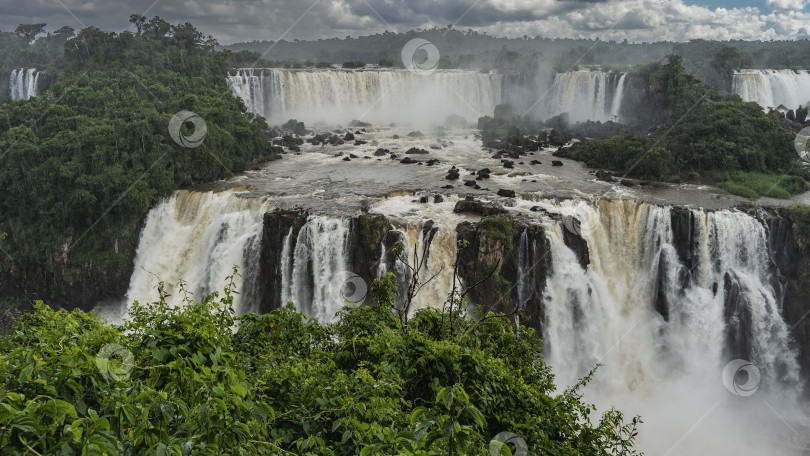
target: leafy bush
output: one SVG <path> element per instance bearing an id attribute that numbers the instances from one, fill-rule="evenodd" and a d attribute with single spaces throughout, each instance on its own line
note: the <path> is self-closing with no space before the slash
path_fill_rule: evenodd
<path id="1" fill-rule="evenodd" d="M 801 106 L 797 108 L 796 113 L 796 121 L 800 123 L 804 123 L 807 118 L 808 114 L 808 108 L 805 106 Z"/>
<path id="2" fill-rule="evenodd" d="M 509 319 L 492 313 L 479 321 L 457 314 L 452 331 L 445 314 L 433 309 L 420 311 L 406 324 L 391 313 L 391 281 L 377 283 L 378 305 L 344 309 L 340 321 L 325 326 L 296 312 L 292 303 L 268 315 L 248 314 L 235 319 L 231 305 L 235 291 L 231 280 L 221 296 L 215 293 L 196 303 L 186 296 L 184 307 L 168 307 L 162 285 L 157 303 L 132 305 L 128 322 L 122 326 L 107 325 L 90 313 L 55 311 L 38 302 L 35 311 L 20 318 L 8 336 L 0 340 L 0 445 L 6 454 L 212 455 L 253 454 L 340 455 L 347 454 L 488 455 L 488 441 L 502 431 L 514 432 L 526 440 L 532 454 L 589 455 L 632 455 L 638 417 L 626 424 L 620 412 L 612 410 L 593 420 L 594 407 L 582 402 L 579 390 L 592 376 L 559 395 L 554 395 L 553 377 L 542 359 L 542 343 L 530 328 L 510 326 Z M 112 343 L 133 354 L 133 364 L 111 358 L 106 366 L 123 375 L 105 375 L 97 355 Z"/>

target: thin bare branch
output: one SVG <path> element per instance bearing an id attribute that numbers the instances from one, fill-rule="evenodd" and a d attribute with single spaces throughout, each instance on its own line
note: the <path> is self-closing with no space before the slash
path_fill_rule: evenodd
<path id="1" fill-rule="evenodd" d="M 490 272 L 484 278 L 465 290 L 461 295 L 461 298 L 465 296 L 475 288 L 491 278 L 494 274 L 500 263 L 500 259 L 495 264 Z"/>

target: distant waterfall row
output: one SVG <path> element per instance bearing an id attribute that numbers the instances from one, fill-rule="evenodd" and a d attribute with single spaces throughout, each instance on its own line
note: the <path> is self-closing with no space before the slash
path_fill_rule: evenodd
<path id="1" fill-rule="evenodd" d="M 36 68 L 23 69 L 25 68 L 12 70 L 9 80 L 9 96 L 13 102 L 15 100 L 27 99 L 38 95 L 38 83 L 39 73 Z"/>
<path id="2" fill-rule="evenodd" d="M 376 122 L 419 123 L 442 125 L 448 115 L 458 115 L 472 122 L 482 115 L 492 115 L 496 105 L 502 102 L 505 92 L 512 90 L 505 85 L 503 75 L 491 73 L 485 74 L 466 71 L 440 71 L 426 76 L 403 71 L 290 70 L 271 69 L 240 69 L 228 77 L 228 84 L 235 95 L 243 99 L 249 111 L 262 116 L 277 124 L 290 118 L 318 122 L 347 122 L 354 119 Z M 628 79 L 627 73 L 595 71 L 577 71 L 557 74 L 551 88 L 535 88 L 513 100 L 517 105 L 534 102 L 532 112 L 543 119 L 566 113 L 572 121 L 619 121 Z"/>
<path id="3" fill-rule="evenodd" d="M 733 75 L 733 92 L 739 95 L 745 101 L 752 101 L 758 103 L 764 108 L 776 108 L 781 105 L 794 110 L 798 107 L 810 104 L 810 70 L 743 70 Z"/>
<path id="4" fill-rule="evenodd" d="M 541 100 L 541 117 L 549 118 L 567 112 L 571 121 L 578 122 L 589 120 L 594 121 L 620 121 L 621 110 L 628 81 L 627 73 L 596 71 L 577 71 L 557 74 L 553 84 L 547 91 L 547 95 Z"/>
<path id="5" fill-rule="evenodd" d="M 461 116 L 471 122 L 484 115 L 493 113 L 495 106 L 501 102 L 502 79 L 500 75 L 461 71 L 440 71 L 426 76 L 406 71 L 291 70 L 273 69 L 240 69 L 228 77 L 228 83 L 235 96 L 243 99 L 249 111 L 262 116 L 276 123 L 292 118 L 312 122 L 345 123 L 355 119 L 372 122 L 425 123 L 441 126 L 449 115 Z"/>

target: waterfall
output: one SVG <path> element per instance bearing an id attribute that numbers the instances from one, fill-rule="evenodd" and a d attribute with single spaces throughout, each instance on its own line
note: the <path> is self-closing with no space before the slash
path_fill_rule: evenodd
<path id="1" fill-rule="evenodd" d="M 594 121 L 619 121 L 626 86 L 628 82 L 626 73 L 595 71 L 588 71 L 584 70 L 557 74 L 548 96 L 549 101 L 546 105 L 544 117 L 551 117 L 567 112 L 571 121 L 578 122 L 589 120 Z"/>
<path id="2" fill-rule="evenodd" d="M 588 245 L 590 264 L 584 269 L 564 240 L 565 224 L 549 217 L 541 218 L 550 247 L 551 265 L 544 294 L 546 357 L 561 388 L 571 385 L 598 364 L 603 364 L 589 388 L 595 395 L 589 397 L 602 406 L 622 404 L 625 411 L 641 414 L 651 426 L 641 436 L 642 448 L 653 454 L 765 454 L 774 447 L 750 437 L 765 423 L 780 421 L 780 417 L 763 417 L 756 401 L 744 405 L 728 401 L 732 397 L 722 386 L 720 373 L 729 360 L 743 358 L 754 364 L 762 374 L 761 398 L 783 404 L 785 416 L 794 414 L 791 398 L 795 399 L 801 381 L 796 350 L 791 346 L 788 328 L 782 318 L 779 297 L 770 280 L 772 276 L 766 230 L 757 219 L 733 209 L 709 213 L 694 209 L 695 235 L 689 247 L 693 265 L 684 264 L 675 247 L 670 209 L 629 201 L 601 201 L 595 205 L 583 202 L 549 203 L 545 208 L 552 212 L 584 219 L 582 235 Z M 716 409 L 714 416 L 687 440 L 678 441 L 705 412 Z M 670 308 L 666 319 L 655 306 L 662 298 Z"/>
<path id="3" fill-rule="evenodd" d="M 556 200 L 518 201 L 509 209 L 524 228 L 514 234 L 514 251 L 504 258 L 504 269 L 517 273 L 510 294 L 540 330 L 545 343 L 544 355 L 561 390 L 575 383 L 599 363 L 603 365 L 583 392 L 586 400 L 602 409 L 617 406 L 628 415 L 641 414 L 645 422 L 638 445 L 649 454 L 775 454 L 773 442 L 756 438 L 765 426 L 784 428 L 782 420 L 801 423 L 804 418 L 796 404 L 801 382 L 798 354 L 782 315 L 782 289 L 778 287 L 768 244 L 768 232 L 760 219 L 736 210 L 709 211 L 676 209 L 627 200 Z M 180 191 L 155 206 L 148 214 L 138 248 L 126 302 L 155 300 L 157 280 L 165 281 L 172 305 L 183 304 L 177 283 L 183 278 L 196 299 L 222 288 L 233 264 L 239 265 L 243 278 L 237 277 L 236 311 L 242 313 L 259 309 L 258 286 L 278 279 L 281 302 L 293 301 L 300 311 L 323 322 L 331 322 L 346 303 L 344 293 L 357 257 L 352 217 L 310 215 L 302 226 L 275 233 L 280 252 L 274 277 L 259 275 L 264 261 L 262 243 L 264 213 L 271 209 L 266 199 L 245 197 L 237 191 L 214 193 Z M 393 271 L 402 285 L 409 281 L 414 249 L 427 257 L 419 272 L 424 286 L 412 304 L 410 314 L 427 307 L 441 308 L 453 286 L 453 268 L 457 254 L 457 226 L 479 218 L 453 212 L 458 196 L 420 202 L 420 195 L 383 197 L 369 212 L 385 215 L 391 225 L 382 242 L 377 276 Z M 760 391 L 752 399 L 733 396 L 723 385 L 721 375 L 726 363 L 743 358 L 757 367 L 762 377 Z M 395 260 L 384 251 L 399 239 L 406 251 Z M 688 234 L 679 223 L 685 213 L 689 221 Z M 572 236 L 580 236 L 584 244 L 572 244 Z M 587 259 L 582 257 L 581 245 L 586 245 Z M 536 204 L 542 211 L 529 211 Z"/>
<path id="4" fill-rule="evenodd" d="M 780 383 L 794 385 L 800 380 L 796 355 L 790 346 L 788 331 L 782 318 L 778 294 L 771 284 L 770 260 L 765 228 L 754 218 L 738 211 L 694 212 L 698 233 L 694 246 L 696 265 L 689 270 L 680 260 L 673 244 L 670 209 L 627 201 L 602 202 L 595 205 L 578 203 L 556 208 L 558 212 L 567 213 L 594 223 L 593 228 L 582 232 L 589 248 L 590 265 L 584 270 L 563 240 L 564 225 L 552 219 L 544 220 L 553 265 L 544 298 L 547 308 L 547 337 L 551 363 L 564 366 L 559 377 L 565 382 L 573 382 L 598 362 L 605 362 L 617 388 L 647 388 L 665 369 L 667 363 L 676 362 L 685 371 L 718 364 L 728 353 L 747 358 Z M 652 305 L 663 295 L 671 307 L 667 322 Z M 608 351 L 623 338 L 627 346 L 647 347 L 653 350 Z M 728 334 L 747 330 L 744 340 L 728 340 Z M 731 313 L 733 305 L 739 313 L 726 321 L 724 314 Z M 684 288 L 682 281 L 685 272 L 690 279 Z"/>
<path id="5" fill-rule="evenodd" d="M 622 73 L 618 80 L 613 99 L 611 103 L 611 115 L 610 119 L 617 121 L 620 119 L 622 103 L 626 86 L 627 73 Z"/>
<path id="6" fill-rule="evenodd" d="M 529 213 L 542 228 L 551 258 L 545 278 L 533 267 L 543 259 L 526 230 L 518 234 L 515 257 L 518 274 L 514 294 L 521 310 L 542 295 L 543 331 L 549 358 L 563 384 L 576 381 L 598 362 L 605 362 L 612 389 L 651 388 L 669 366 L 678 365 L 684 376 L 718 364 L 730 355 L 751 360 L 767 376 L 780 384 L 799 384 L 799 368 L 781 312 L 780 290 L 774 289 L 767 233 L 760 221 L 739 211 L 691 211 L 695 222 L 687 262 L 675 248 L 670 208 L 627 201 L 545 201 L 537 202 L 547 213 Z M 258 309 L 257 282 L 271 278 L 259 277 L 263 214 L 271 208 L 265 199 L 244 197 L 237 190 L 218 193 L 179 191 L 150 210 L 140 237 L 126 302 L 155 300 L 158 280 L 165 281 L 172 305 L 182 303 L 177 283 L 183 278 L 196 298 L 221 289 L 234 264 L 240 266 L 236 311 L 245 312 Z M 291 228 L 282 237 L 279 272 L 282 302 L 293 301 L 303 313 L 330 322 L 343 305 L 342 290 L 350 271 L 352 218 L 311 215 L 297 232 Z M 425 258 L 419 271 L 424 286 L 410 310 L 442 306 L 453 286 L 453 268 L 456 257 L 456 226 L 467 219 L 453 211 L 457 197 L 425 205 L 409 196 L 396 196 L 383 200 L 371 210 L 387 216 L 405 250 L 399 259 L 387 262 L 384 244 L 377 274 L 393 272 L 404 282 L 410 279 L 407 264 L 414 268 L 413 249 Z M 581 235 L 587 244 L 589 263 L 584 268 L 566 241 L 560 215 L 579 219 Z M 619 343 L 646 349 L 642 350 L 610 350 Z"/>
<path id="7" fill-rule="evenodd" d="M 135 259 L 135 265 L 126 298 L 127 303 L 134 301 L 151 302 L 157 299 L 156 285 L 163 280 L 170 295 L 169 304 L 182 305 L 183 297 L 179 290 L 180 279 L 187 282 L 186 290 L 193 293 L 192 299 L 201 299 L 211 292 L 222 291 L 234 265 L 239 266 L 240 277 L 234 278 L 237 290 L 234 306 L 238 313 L 254 310 L 252 299 L 258 272 L 258 259 L 262 230 L 263 214 L 270 209 L 265 200 L 257 198 L 245 198 L 232 191 L 218 193 L 180 191 L 159 203 L 149 212 L 140 239 Z"/>
<path id="8" fill-rule="evenodd" d="M 26 69 L 22 68 L 18 69 L 12 70 L 9 80 L 9 96 L 13 102 L 15 100 L 27 99 L 38 95 L 37 85 L 38 81 L 39 73 L 35 68 Z"/>
<path id="9" fill-rule="evenodd" d="M 456 239 L 455 226 L 442 225 L 432 221 L 418 220 L 412 220 L 398 227 L 398 232 L 405 248 L 401 256 L 395 260 L 394 272 L 400 283 L 407 284 L 411 277 L 410 270 L 405 263 L 415 270 L 417 266 L 414 260 L 414 252 L 418 253 L 419 269 L 419 279 L 423 286 L 416 295 L 409 311 L 410 316 L 420 309 L 433 307 L 438 309 L 445 303 L 452 288 L 453 278 L 453 270 L 456 254 Z M 397 300 L 398 305 L 404 304 L 405 297 L 403 293 L 408 287 L 404 287 Z M 381 264 L 384 272 L 385 265 Z"/>
<path id="10" fill-rule="evenodd" d="M 752 101 L 758 103 L 764 108 L 775 108 L 781 105 L 794 110 L 798 107 L 808 105 L 810 101 L 810 70 L 742 70 L 734 74 L 732 84 L 733 92 L 739 95 L 745 101 Z"/>
<path id="11" fill-rule="evenodd" d="M 249 111 L 266 118 L 271 122 L 278 123 L 294 118 L 308 122 L 348 122 L 355 119 L 376 122 L 421 123 L 441 126 L 449 115 L 458 115 L 472 122 L 482 115 L 492 115 L 495 106 L 501 102 L 502 76 L 494 73 L 487 74 L 465 71 L 440 71 L 426 76 L 406 71 L 386 70 L 377 71 L 250 69 L 240 69 L 227 77 L 228 84 L 235 96 L 241 98 Z"/>
<path id="12" fill-rule="evenodd" d="M 517 303 L 520 310 L 524 310 L 527 303 L 531 297 L 532 285 L 534 278 L 532 273 L 533 271 L 531 265 L 534 261 L 533 251 L 535 247 L 529 243 L 527 231 L 524 229 L 521 234 L 518 246 L 518 267 L 520 272 L 516 289 L 517 297 Z"/>
<path id="13" fill-rule="evenodd" d="M 345 304 L 342 293 L 349 274 L 347 261 L 350 227 L 350 220 L 320 216 L 310 216 L 305 224 L 298 232 L 294 247 L 292 243 L 293 231 L 286 236 L 282 253 L 282 302 L 293 302 L 298 306 L 298 310 L 323 322 L 332 321 L 337 313 Z"/>
<path id="14" fill-rule="evenodd" d="M 385 215 L 393 225 L 397 238 L 404 246 L 404 252 L 389 265 L 387 261 L 380 261 L 378 278 L 388 272 L 392 272 L 396 275 L 401 286 L 397 304 L 401 306 L 404 302 L 404 293 L 411 278 L 409 270 L 417 268 L 414 258 L 414 251 L 418 252 L 420 268 L 419 273 L 421 287 L 410 307 L 409 314 L 413 315 L 417 310 L 431 307 L 440 309 L 446 303 L 454 283 L 454 268 L 457 252 L 457 238 L 456 227 L 465 219 L 452 211 L 459 199 L 457 196 L 449 196 L 441 202 L 434 202 L 423 204 L 418 201 L 421 196 L 433 197 L 429 194 L 416 194 L 416 199 L 410 195 L 389 197 L 377 204 L 370 212 Z M 461 281 L 456 281 L 457 291 L 464 285 Z M 386 254 L 384 250 L 381 260 L 385 259 Z"/>

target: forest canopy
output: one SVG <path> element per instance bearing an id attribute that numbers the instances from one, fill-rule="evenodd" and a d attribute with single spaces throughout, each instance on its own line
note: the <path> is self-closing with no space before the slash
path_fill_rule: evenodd
<path id="1" fill-rule="evenodd" d="M 48 86 L 45 95 L 0 105 L 0 204 L 0 230 L 9 234 L 2 247 L 11 254 L 0 261 L 40 259 L 61 250 L 69 263 L 81 265 L 91 258 L 97 263 L 131 261 L 117 255 L 112 247 L 115 240 L 130 236 L 155 200 L 185 185 L 212 181 L 273 157 L 274 151 L 261 131 L 267 127 L 264 119 L 246 112 L 243 102 L 232 95 L 225 82 L 230 52 L 215 51 L 216 41 L 187 24 L 172 25 L 157 17 L 147 21 L 144 16 L 132 15 L 135 32 L 109 33 L 90 26 L 64 42 L 64 53 L 44 70 Z M 199 148 L 184 148 L 171 139 L 168 127 L 170 119 L 180 111 L 195 111 L 205 122 L 208 133 Z M 58 36 L 52 34 L 27 43 L 31 53 L 37 53 Z M 40 33 L 33 29 L 13 34 L 19 45 Z"/>

